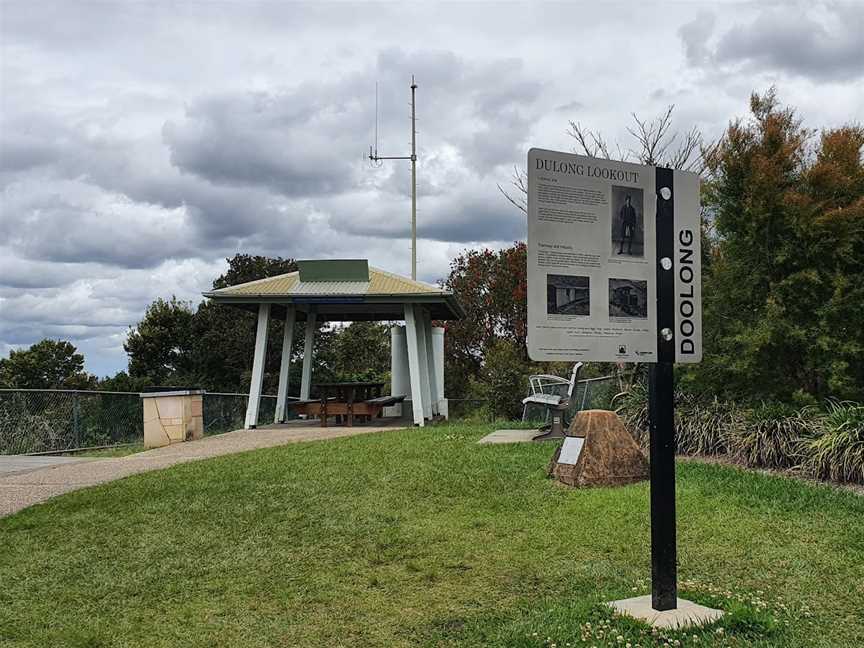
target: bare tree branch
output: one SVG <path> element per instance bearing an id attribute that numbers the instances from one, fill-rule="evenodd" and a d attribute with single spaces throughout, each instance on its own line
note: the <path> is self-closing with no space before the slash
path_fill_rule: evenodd
<path id="1" fill-rule="evenodd" d="M 668 106 L 664 112 L 650 121 L 641 119 L 634 112 L 632 116 L 635 124 L 627 127 L 628 132 L 634 141 L 634 148 L 622 147 L 621 143 L 615 143 L 615 155 L 610 154 L 610 145 L 599 131 L 593 131 L 575 121 L 569 121 L 568 135 L 577 140 L 573 149 L 575 153 L 602 159 L 625 161 L 635 160 L 642 164 L 666 167 L 694 172 L 702 175 L 710 172 L 710 160 L 720 141 L 706 142 L 696 126 L 683 133 L 672 131 L 674 104 Z M 514 166 L 514 172 L 510 182 L 515 191 L 511 194 L 499 184 L 498 188 L 508 201 L 523 212 L 527 212 L 527 172 Z"/>
<path id="2" fill-rule="evenodd" d="M 515 197 L 510 194 L 499 184 L 497 185 L 499 190 L 511 204 L 524 213 L 527 213 L 527 172 L 514 165 L 514 170 L 511 178 L 510 183 L 516 190 Z"/>

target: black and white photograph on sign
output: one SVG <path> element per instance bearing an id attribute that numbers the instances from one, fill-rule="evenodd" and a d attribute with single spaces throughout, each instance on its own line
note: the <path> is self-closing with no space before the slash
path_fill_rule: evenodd
<path id="1" fill-rule="evenodd" d="M 611 207 L 612 213 L 611 226 L 612 256 L 644 257 L 644 227 L 643 190 L 631 187 L 612 185 L 611 190 Z"/>
<path id="2" fill-rule="evenodd" d="M 609 278 L 609 318 L 630 318 L 647 319 L 648 313 L 647 281 L 643 280 Z"/>
<path id="3" fill-rule="evenodd" d="M 588 316 L 590 312 L 590 301 L 589 276 L 577 276 L 550 274 L 547 277 L 547 314 L 554 315 Z"/>

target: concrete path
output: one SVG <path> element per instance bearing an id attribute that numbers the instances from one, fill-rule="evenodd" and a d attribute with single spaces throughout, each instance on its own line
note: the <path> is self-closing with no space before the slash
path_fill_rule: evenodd
<path id="1" fill-rule="evenodd" d="M 504 444 L 532 442 L 534 436 L 541 433 L 535 429 L 507 429 L 505 430 L 497 430 L 489 434 L 478 441 L 478 444 Z"/>
<path id="2" fill-rule="evenodd" d="M 51 456 L 33 456 L 11 455 L 0 455 L 0 476 L 28 472 L 42 468 L 51 467 L 66 464 L 84 462 L 94 460 L 90 458 L 63 457 Z"/>
<path id="3" fill-rule="evenodd" d="M 55 462 L 47 467 L 26 466 L 21 470 L 0 473 L 0 518 L 57 495 L 122 478 L 134 474 L 166 468 L 177 464 L 256 449 L 284 445 L 292 443 L 336 438 L 402 428 L 391 425 L 378 426 L 334 427 L 322 428 L 315 425 L 289 423 L 284 425 L 267 427 L 249 431 L 240 430 L 185 443 L 176 444 L 123 457 L 87 460 L 71 457 L 50 458 Z M 8 457 L 12 460 L 44 459 L 48 458 Z"/>

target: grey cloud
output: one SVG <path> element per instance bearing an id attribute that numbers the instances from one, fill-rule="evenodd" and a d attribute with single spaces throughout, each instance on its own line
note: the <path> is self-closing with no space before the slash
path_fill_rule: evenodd
<path id="1" fill-rule="evenodd" d="M 36 261 L 19 257 L 11 247 L 0 247 L 0 298 L 7 291 L 11 296 L 21 290 L 60 287 L 72 284 L 81 273 L 86 273 L 91 276 L 98 276 L 107 272 L 111 272 L 108 267 L 93 263 L 81 264 L 60 263 L 53 261 Z"/>
<path id="2" fill-rule="evenodd" d="M 488 195 L 469 184 L 460 184 L 449 192 L 424 197 L 418 209 L 418 237 L 443 242 L 468 243 L 478 241 L 509 241 L 526 238 L 526 223 L 524 215 L 506 204 L 503 198 L 490 201 Z M 354 235 L 382 238 L 405 239 L 410 237 L 410 200 L 392 201 L 381 204 L 374 195 L 359 194 L 346 199 L 357 207 L 349 218 L 343 217 L 344 211 L 334 204 L 329 220 L 329 229 Z"/>
<path id="3" fill-rule="evenodd" d="M 217 183 L 266 187 L 287 196 L 304 196 L 338 192 L 350 185 L 352 168 L 336 143 L 345 136 L 340 134 L 340 129 L 351 125 L 341 124 L 346 112 L 344 105 L 323 102 L 312 93 L 292 92 L 281 94 L 245 93 L 205 99 L 194 103 L 183 123 L 168 122 L 163 131 L 164 139 L 171 152 L 171 161 L 179 169 Z"/>
<path id="4" fill-rule="evenodd" d="M 678 31 L 679 36 L 684 46 L 686 59 L 692 65 L 702 65 L 710 58 L 711 52 L 708 46 L 708 40 L 713 33 L 716 19 L 713 13 L 701 11 L 695 19 L 681 26 Z"/>
<path id="5" fill-rule="evenodd" d="M 35 178 L 7 185 L 3 195 L 4 218 L 0 222 L 0 234 L 6 242 L 28 258 L 58 262 L 76 262 L 85 261 L 133 267 L 149 267 L 167 257 L 187 254 L 190 249 L 189 242 L 193 240 L 182 208 L 167 210 L 158 206 L 136 203 L 122 195 L 110 194 L 84 182 L 71 180 L 55 181 Z"/>
<path id="6" fill-rule="evenodd" d="M 560 105 L 556 106 L 555 110 L 559 112 L 573 112 L 581 110 L 585 107 L 585 104 L 579 101 L 574 100 Z"/>
<path id="7" fill-rule="evenodd" d="M 688 62 L 693 66 L 734 69 L 742 67 L 768 72 L 780 72 L 817 81 L 846 81 L 864 77 L 864 5 L 851 4 L 831 4 L 806 10 L 801 7 L 772 7 L 761 11 L 752 22 L 734 25 L 719 36 L 713 49 L 709 42 L 713 29 L 713 19 L 705 16 L 684 25 L 679 31 Z"/>

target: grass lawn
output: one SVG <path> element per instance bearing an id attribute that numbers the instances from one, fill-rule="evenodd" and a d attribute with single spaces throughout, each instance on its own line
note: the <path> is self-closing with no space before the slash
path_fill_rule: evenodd
<path id="1" fill-rule="evenodd" d="M 62 496 L 0 521 L 0 646 L 383 646 L 665 646 L 862 646 L 864 637 L 864 496 L 717 465 L 682 462 L 678 466 L 679 554 L 683 595 L 729 611 L 724 621 L 699 631 L 652 633 L 638 623 L 612 616 L 602 602 L 649 592 L 648 484 L 612 489 L 567 490 L 544 478 L 553 445 L 476 446 L 475 441 L 493 428 L 457 425 L 383 433 L 258 451 L 178 466 Z"/>

